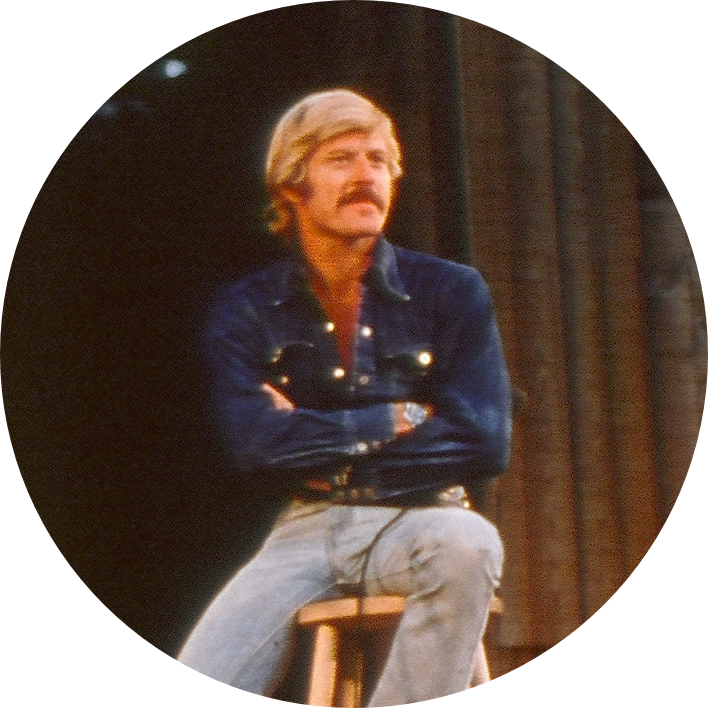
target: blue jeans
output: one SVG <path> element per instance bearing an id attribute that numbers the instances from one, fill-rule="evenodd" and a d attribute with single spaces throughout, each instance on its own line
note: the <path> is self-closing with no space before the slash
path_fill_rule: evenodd
<path id="1" fill-rule="evenodd" d="M 387 662 L 369 703 L 373 706 L 401 705 L 451 694 L 469 687 L 476 650 L 484 632 L 490 599 L 499 582 L 504 555 L 496 527 L 474 511 L 453 507 L 399 508 L 292 502 L 279 516 L 270 535 L 254 558 L 235 574 L 207 608 L 181 650 L 177 660 L 210 677 L 255 694 L 271 695 L 289 667 L 297 611 L 308 602 L 345 595 L 362 587 L 367 594 L 406 595 L 407 604 Z"/>

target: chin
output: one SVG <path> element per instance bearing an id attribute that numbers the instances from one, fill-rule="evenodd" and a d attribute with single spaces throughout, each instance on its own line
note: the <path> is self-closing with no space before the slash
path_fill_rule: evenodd
<path id="1" fill-rule="evenodd" d="M 339 236 L 343 238 L 352 240 L 377 237 L 383 229 L 379 228 L 369 229 L 371 228 L 359 228 L 357 229 L 347 229 L 339 232 Z"/>
<path id="2" fill-rule="evenodd" d="M 341 231 L 342 235 L 346 235 L 359 238 L 378 236 L 383 230 L 384 221 L 378 218 L 376 219 L 364 220 L 353 223 L 342 225 Z"/>

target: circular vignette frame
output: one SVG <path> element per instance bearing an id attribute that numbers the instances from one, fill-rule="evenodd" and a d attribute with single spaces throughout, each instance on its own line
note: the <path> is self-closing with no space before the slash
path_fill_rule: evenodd
<path id="1" fill-rule="evenodd" d="M 704 377 L 700 325 L 702 300 L 684 227 L 660 178 L 626 128 L 581 82 L 527 46 L 485 26 L 435 10 L 372 3 L 370 16 L 345 9 L 341 3 L 320 3 L 247 18 L 218 28 L 177 48 L 127 83 L 90 119 L 56 164 L 36 200 L 20 239 L 8 286 L 3 323 L 3 385 L 8 426 L 23 479 L 47 530 L 78 576 L 117 616 L 150 642 L 172 654 L 209 598 L 259 543 L 275 510 L 270 498 L 242 488 L 230 474 L 200 370 L 200 329 L 218 288 L 278 255 L 258 218 L 266 202 L 261 172 L 269 131 L 284 108 L 305 92 L 342 84 L 371 96 L 393 116 L 402 139 L 406 169 L 389 235 L 398 243 L 476 265 L 490 284 L 516 391 L 514 455 L 510 471 L 485 493 L 485 511 L 498 522 L 509 555 L 502 593 L 507 610 L 492 632 L 499 647 L 551 646 L 587 620 L 632 573 L 658 532 L 684 480 L 697 431 Z M 350 13 L 356 26 L 332 21 Z M 303 18 L 294 32 L 292 12 Z M 226 77 L 224 65 L 242 69 Z"/>

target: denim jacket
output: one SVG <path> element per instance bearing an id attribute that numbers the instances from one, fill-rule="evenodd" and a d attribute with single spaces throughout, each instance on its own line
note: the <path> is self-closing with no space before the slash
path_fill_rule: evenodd
<path id="1" fill-rule="evenodd" d="M 470 267 L 393 246 L 381 236 L 363 286 L 361 311 L 352 369 L 347 371 L 339 355 L 333 327 L 309 286 L 301 261 L 286 258 L 228 288 L 217 302 L 207 335 L 208 353 L 213 368 L 216 403 L 225 440 L 236 471 L 265 486 L 286 490 L 317 474 L 335 472 L 345 466 L 350 472 L 350 484 L 372 489 L 377 498 L 475 481 L 504 472 L 508 462 L 511 425 L 509 382 L 488 289 L 478 272 Z M 433 405 L 434 414 L 409 434 L 394 437 L 393 402 L 411 401 Z M 296 406 L 294 411 L 276 410 L 261 386 L 265 381 L 279 390 Z"/>

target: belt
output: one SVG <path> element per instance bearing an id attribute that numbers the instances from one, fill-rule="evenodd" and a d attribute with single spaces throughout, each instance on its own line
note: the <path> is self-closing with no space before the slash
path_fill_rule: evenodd
<path id="1" fill-rule="evenodd" d="M 403 507 L 451 506 L 471 509 L 472 505 L 464 486 L 456 485 L 429 489 L 417 490 L 382 496 L 372 486 L 351 486 L 349 482 L 352 470 L 352 466 L 347 466 L 334 473 L 324 476 L 306 480 L 295 494 L 297 500 L 307 502 L 325 502 L 348 505 L 373 505 Z"/>

